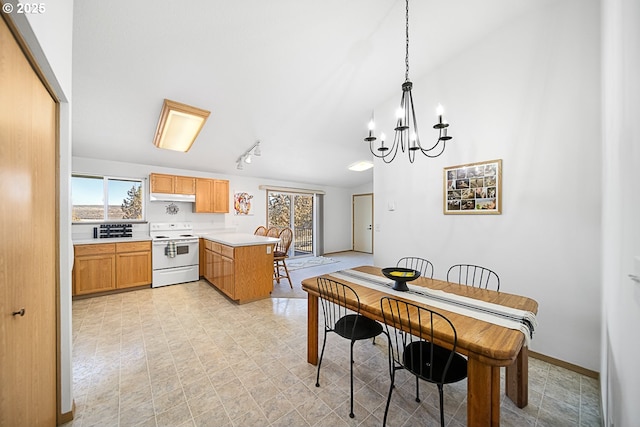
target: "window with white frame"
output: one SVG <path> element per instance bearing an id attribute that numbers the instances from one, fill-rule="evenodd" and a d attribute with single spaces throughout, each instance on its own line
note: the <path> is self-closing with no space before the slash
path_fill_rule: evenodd
<path id="1" fill-rule="evenodd" d="M 72 174 L 71 184 L 72 188 L 71 194 L 72 204 L 72 219 L 73 223 L 92 222 L 115 222 L 119 221 L 136 222 L 141 222 L 145 220 L 144 209 L 144 183 L 142 179 Z"/>

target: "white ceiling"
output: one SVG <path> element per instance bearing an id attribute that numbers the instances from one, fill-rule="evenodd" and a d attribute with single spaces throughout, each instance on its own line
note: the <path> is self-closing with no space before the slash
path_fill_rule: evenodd
<path id="1" fill-rule="evenodd" d="M 74 2 L 73 55 L 73 155 L 232 175 L 242 175 L 320 185 L 351 187 L 372 181 L 372 171 L 354 172 L 347 170 L 349 163 L 372 158 L 363 139 L 372 107 L 396 96 L 399 102 L 404 74 L 404 1 L 400 0 L 135 0 L 83 0 Z M 451 0 L 447 1 L 413 0 L 410 4 L 410 75 L 413 80 L 439 63 L 456 54 L 513 17 L 544 5 L 544 0 Z M 210 117 L 191 150 L 185 153 L 157 149 L 152 142 L 164 97 L 212 111 Z M 239 172 L 235 160 L 257 140 L 261 141 L 262 156 Z"/>

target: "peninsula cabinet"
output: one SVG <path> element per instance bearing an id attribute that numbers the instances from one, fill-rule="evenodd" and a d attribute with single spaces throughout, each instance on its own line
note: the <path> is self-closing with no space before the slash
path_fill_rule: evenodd
<path id="1" fill-rule="evenodd" d="M 195 201 L 193 211 L 196 213 L 229 213 L 229 181 L 225 180 L 202 178 L 196 178 Z"/>
<path id="2" fill-rule="evenodd" d="M 73 297 L 123 289 L 151 284 L 152 271 L 151 260 L 151 241 L 140 241 L 138 242 L 124 242 L 97 244 L 90 244 L 74 245 L 74 262 L 72 278 L 73 282 Z"/>
<path id="3" fill-rule="evenodd" d="M 205 246 L 204 261 L 204 277 L 215 287 L 231 299 L 241 304 L 247 302 L 269 297 L 273 286 L 273 244 L 267 244 L 233 247 L 204 239 Z"/>
<path id="4" fill-rule="evenodd" d="M 196 190 L 195 184 L 196 178 L 192 177 L 181 176 L 162 174 L 152 173 L 150 176 L 150 189 L 151 193 L 183 194 L 188 195 L 194 195 Z"/>

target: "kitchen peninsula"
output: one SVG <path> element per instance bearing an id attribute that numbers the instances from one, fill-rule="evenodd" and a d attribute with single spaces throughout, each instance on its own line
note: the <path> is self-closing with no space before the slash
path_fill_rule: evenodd
<path id="1" fill-rule="evenodd" d="M 280 239 L 241 233 L 212 233 L 208 234 L 200 234 L 201 239 L 200 250 L 200 274 L 211 284 L 231 299 L 240 304 L 269 297 L 273 287 L 273 258 L 274 246 Z"/>

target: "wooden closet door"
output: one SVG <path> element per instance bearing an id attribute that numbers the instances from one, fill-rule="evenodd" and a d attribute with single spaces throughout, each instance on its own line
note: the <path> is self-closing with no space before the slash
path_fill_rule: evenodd
<path id="1" fill-rule="evenodd" d="M 0 17 L 0 196 L 0 312 L 0 426 L 55 426 L 57 414 L 57 385 L 56 381 L 57 359 L 57 326 L 56 295 L 57 283 L 56 158 L 58 151 L 56 145 L 56 104 L 30 65 L 4 20 Z"/>

